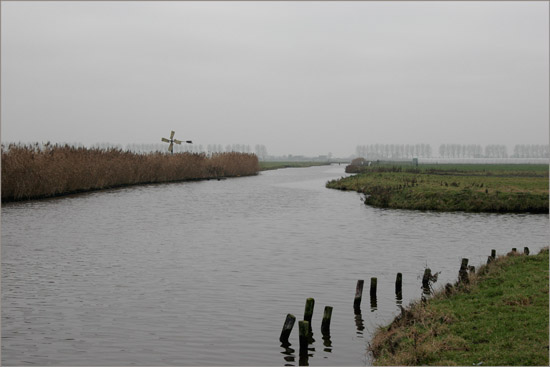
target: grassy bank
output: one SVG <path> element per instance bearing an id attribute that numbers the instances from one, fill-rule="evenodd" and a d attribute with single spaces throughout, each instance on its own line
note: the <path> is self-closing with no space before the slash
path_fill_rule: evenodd
<path id="1" fill-rule="evenodd" d="M 365 194 L 365 204 L 377 207 L 424 210 L 482 212 L 548 213 L 549 208 L 548 191 L 548 166 L 544 165 L 426 165 L 419 168 L 408 166 L 380 166 L 362 167 L 362 173 L 349 177 L 328 182 L 326 187 L 343 190 L 352 190 Z"/>
<path id="2" fill-rule="evenodd" d="M 260 165 L 260 170 L 264 171 L 265 170 L 271 170 L 285 168 L 296 168 L 316 166 L 329 165 L 329 162 L 287 162 L 263 161 L 259 163 Z"/>
<path id="3" fill-rule="evenodd" d="M 369 347 L 375 358 L 375 365 L 548 365 L 549 361 L 549 295 L 549 256 L 547 247 L 535 256 L 517 255 L 502 256 L 487 266 L 482 266 L 475 275 L 470 275 L 470 284 L 455 286 L 451 293 L 439 292 L 425 303 L 418 302 L 411 305 L 388 327 L 380 328 L 376 333 Z"/>
<path id="4" fill-rule="evenodd" d="M 11 145 L 7 147 L 2 146 L 1 189 L 1 202 L 42 198 L 129 185 L 239 176 L 254 175 L 260 170 L 256 155 L 241 153 L 221 153 L 208 157 L 204 154 L 181 153 L 173 154 L 154 153 L 142 155 L 116 149 L 109 150 L 80 148 L 68 146 L 48 146 L 42 150 L 35 146 Z"/>

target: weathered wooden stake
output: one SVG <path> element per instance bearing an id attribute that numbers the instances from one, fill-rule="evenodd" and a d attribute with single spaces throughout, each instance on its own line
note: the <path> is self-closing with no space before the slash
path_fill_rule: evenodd
<path id="1" fill-rule="evenodd" d="M 395 293 L 398 294 L 402 293 L 402 273 L 397 273 L 395 285 Z"/>
<path id="2" fill-rule="evenodd" d="M 288 339 L 289 337 L 295 322 L 296 318 L 295 316 L 291 314 L 287 314 L 285 322 L 283 326 L 283 327 L 280 338 L 281 343 L 288 343 Z"/>
<path id="3" fill-rule="evenodd" d="M 372 297 L 376 297 L 377 289 L 377 278 L 375 277 L 371 277 L 370 292 L 370 296 Z"/>
<path id="4" fill-rule="evenodd" d="M 497 250 L 493 249 L 491 251 L 491 257 L 494 261 L 496 257 L 496 251 Z"/>
<path id="5" fill-rule="evenodd" d="M 452 284 L 448 283 L 445 286 L 445 294 L 448 296 L 452 293 L 453 289 L 453 288 Z"/>
<path id="6" fill-rule="evenodd" d="M 525 255 L 529 255 L 530 252 L 528 247 L 524 247 L 524 253 Z"/>
<path id="7" fill-rule="evenodd" d="M 468 271 L 468 260 L 467 258 L 463 258 L 461 262 L 461 266 L 459 272 L 459 281 L 467 284 L 468 282 L 469 284 Z"/>
<path id="8" fill-rule="evenodd" d="M 325 306 L 322 322 L 321 327 L 321 331 L 324 336 L 329 335 L 330 333 L 330 325 L 333 308 L 334 307 L 329 306 Z"/>
<path id="9" fill-rule="evenodd" d="M 311 323 L 314 307 L 314 302 L 315 302 L 313 298 L 307 298 L 305 307 L 304 316 L 304 321 L 307 321 L 310 325 Z"/>
<path id="10" fill-rule="evenodd" d="M 359 309 L 361 304 L 364 281 L 365 280 L 359 280 L 357 281 L 356 292 L 354 302 L 354 307 L 355 309 Z"/>
<path id="11" fill-rule="evenodd" d="M 307 355 L 308 351 L 309 334 L 310 326 L 310 325 L 308 321 L 299 321 L 299 339 L 300 355 Z"/>
<path id="12" fill-rule="evenodd" d="M 512 248 L 512 252 L 515 252 L 513 253 L 517 252 L 517 248 Z"/>
<path id="13" fill-rule="evenodd" d="M 428 290 L 428 294 L 429 292 L 429 283 L 431 275 L 431 269 L 427 268 L 426 267 L 422 280 L 422 288 L 423 286 L 424 290 Z"/>

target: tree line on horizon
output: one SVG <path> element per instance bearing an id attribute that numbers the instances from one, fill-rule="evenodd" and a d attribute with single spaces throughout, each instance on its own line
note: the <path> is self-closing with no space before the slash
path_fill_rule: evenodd
<path id="1" fill-rule="evenodd" d="M 512 155 L 508 155 L 508 150 L 506 145 L 496 144 L 491 144 L 484 147 L 478 144 L 440 144 L 438 151 L 438 157 L 445 158 L 550 158 L 550 145 L 538 144 L 518 144 L 514 146 Z M 400 159 L 423 158 L 432 158 L 432 148 L 430 144 L 369 144 L 367 145 L 357 145 L 355 155 L 369 159 Z"/>

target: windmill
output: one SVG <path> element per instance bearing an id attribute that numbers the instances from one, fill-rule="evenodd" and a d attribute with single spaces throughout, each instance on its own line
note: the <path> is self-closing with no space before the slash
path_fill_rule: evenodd
<path id="1" fill-rule="evenodd" d="M 175 132 L 176 131 L 171 131 L 170 138 L 170 139 L 165 138 L 161 138 L 162 143 L 163 142 L 170 143 L 168 149 L 173 155 L 173 145 L 174 143 L 179 145 L 183 142 L 182 141 L 175 139 L 173 139 Z M 190 140 L 184 142 L 191 144 L 193 142 Z"/>

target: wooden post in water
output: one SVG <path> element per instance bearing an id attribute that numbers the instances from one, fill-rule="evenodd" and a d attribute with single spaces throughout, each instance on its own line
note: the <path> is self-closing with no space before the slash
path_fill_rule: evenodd
<path id="1" fill-rule="evenodd" d="M 296 318 L 295 316 L 291 314 L 287 314 L 285 322 L 283 326 L 283 327 L 280 338 L 281 343 L 288 343 L 288 339 L 289 337 L 295 322 Z"/>
<path id="2" fill-rule="evenodd" d="M 469 283 L 468 272 L 468 260 L 467 258 L 463 258 L 461 262 L 461 266 L 459 272 L 459 280 L 460 282 L 468 284 Z"/>
<path id="3" fill-rule="evenodd" d="M 324 337 L 325 336 L 330 335 L 330 325 L 333 308 L 334 307 L 329 306 L 325 306 L 322 322 L 321 327 L 321 331 Z"/>
<path id="4" fill-rule="evenodd" d="M 370 296 L 372 297 L 376 297 L 377 289 L 377 278 L 375 277 L 371 277 L 370 292 Z"/>
<path id="5" fill-rule="evenodd" d="M 314 299 L 312 298 L 307 298 L 305 308 L 304 317 L 304 321 L 307 321 L 310 325 L 311 327 L 311 323 L 314 307 Z"/>
<path id="6" fill-rule="evenodd" d="M 530 252 L 528 247 L 524 247 L 524 253 L 525 255 L 529 255 Z"/>
<path id="7" fill-rule="evenodd" d="M 423 293 L 426 294 L 430 294 L 430 289 L 429 285 L 431 274 L 431 269 L 427 268 L 426 268 L 423 275 L 422 282 Z"/>
<path id="8" fill-rule="evenodd" d="M 496 258 L 496 251 L 497 250 L 493 249 L 491 251 L 491 257 L 494 261 Z"/>
<path id="9" fill-rule="evenodd" d="M 357 281 L 356 292 L 354 302 L 354 309 L 356 310 L 360 309 L 360 306 L 362 298 L 362 294 L 363 290 L 364 280 L 359 280 Z"/>
<path id="10" fill-rule="evenodd" d="M 300 352 L 299 352 L 301 356 L 305 355 L 307 356 L 308 351 L 309 333 L 310 325 L 308 321 L 299 321 L 299 344 Z"/>
<path id="11" fill-rule="evenodd" d="M 402 293 L 402 273 L 397 273 L 395 285 L 395 291 L 396 295 Z"/>

